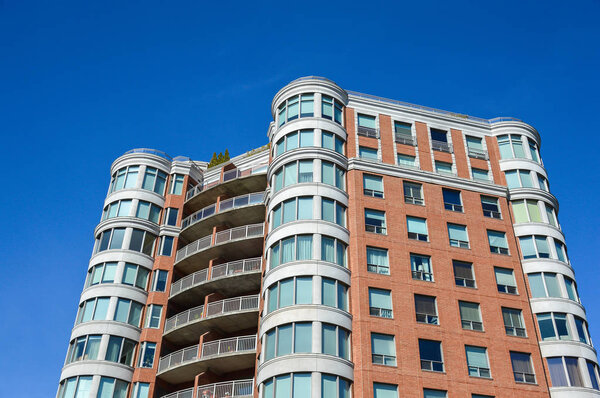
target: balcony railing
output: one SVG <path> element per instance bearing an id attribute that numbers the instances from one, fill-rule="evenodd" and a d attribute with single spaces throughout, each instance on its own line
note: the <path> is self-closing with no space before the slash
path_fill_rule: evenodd
<path id="1" fill-rule="evenodd" d="M 190 322 L 223 314 L 234 312 L 250 310 L 258 310 L 259 302 L 259 295 L 249 295 L 221 300 L 209 303 L 207 305 L 206 311 L 204 311 L 204 306 L 199 306 L 182 312 L 166 320 L 165 325 L 164 334 L 174 329 Z"/>
<path id="2" fill-rule="evenodd" d="M 256 347 L 256 335 L 252 335 L 219 340 L 203 343 L 199 354 L 199 345 L 192 346 L 182 349 L 160 358 L 158 368 L 158 373 L 180 365 L 186 363 L 230 353 L 241 353 L 251 351 L 255 351 Z"/>
<path id="3" fill-rule="evenodd" d="M 196 212 L 182 220 L 182 228 L 185 228 L 215 214 L 229 210 L 263 203 L 264 201 L 264 192 L 253 193 L 239 196 L 225 200 L 219 203 L 219 207 L 215 204 L 210 205 Z"/>
<path id="4" fill-rule="evenodd" d="M 416 146 L 416 140 L 411 136 L 406 134 L 396 133 L 395 134 L 395 142 L 398 143 L 406 145 L 415 146 Z"/>
<path id="5" fill-rule="evenodd" d="M 224 172 L 222 180 L 212 182 L 207 184 L 205 183 L 199 184 L 187 192 L 186 196 L 186 200 L 189 200 L 200 193 L 209 188 L 211 188 L 224 182 L 230 181 L 235 179 L 252 175 L 266 173 L 269 164 L 262 164 L 251 168 L 243 170 L 235 169 Z"/>
<path id="6" fill-rule="evenodd" d="M 197 398 L 245 398 L 253 396 L 254 382 L 253 378 L 246 380 L 242 380 L 211 384 L 200 386 L 198 387 Z"/>
<path id="7" fill-rule="evenodd" d="M 193 396 L 193 388 L 194 387 L 183 390 L 182 390 L 165 395 L 160 398 L 192 398 Z"/>
<path id="8" fill-rule="evenodd" d="M 223 231 L 217 233 L 215 239 L 215 245 L 223 244 L 227 242 L 246 238 L 259 237 L 264 236 L 264 224 L 260 223 L 259 224 L 255 224 L 238 227 Z M 195 253 L 211 247 L 212 235 L 209 235 L 191 243 L 177 251 L 176 258 L 176 262 L 177 262 Z"/>
<path id="9" fill-rule="evenodd" d="M 444 141 L 432 140 L 432 148 L 433 150 L 445 152 L 452 153 L 452 145 Z"/>
<path id="10" fill-rule="evenodd" d="M 478 159 L 487 160 L 488 156 L 487 151 L 481 149 L 467 148 L 469 157 Z"/>
<path id="11" fill-rule="evenodd" d="M 366 127 L 362 126 L 358 126 L 358 130 L 357 131 L 359 136 L 363 136 L 371 138 L 379 138 L 379 133 L 377 129 L 375 128 Z"/>
<path id="12" fill-rule="evenodd" d="M 262 260 L 259 256 L 258 258 L 244 259 L 217 265 L 213 267 L 210 278 L 208 276 L 208 269 L 203 269 L 178 280 L 171 285 L 170 293 L 170 297 L 208 281 L 228 276 L 260 270 L 262 262 Z"/>

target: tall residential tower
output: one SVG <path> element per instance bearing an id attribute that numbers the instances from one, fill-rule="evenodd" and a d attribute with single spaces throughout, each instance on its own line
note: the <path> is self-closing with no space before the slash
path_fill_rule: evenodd
<path id="1" fill-rule="evenodd" d="M 322 77 L 307 77 L 293 81 L 276 93 L 271 106 L 273 120 L 268 127 L 268 144 L 213 167 L 203 162 L 145 149 L 129 151 L 114 162 L 101 220 L 94 232 L 95 243 L 59 387 L 57 398 L 361 398 L 600 397 L 598 365 L 558 217 L 558 200 L 550 193 L 548 177 L 540 155 L 540 136 L 533 127 L 514 118 L 483 119 L 349 91 Z"/>

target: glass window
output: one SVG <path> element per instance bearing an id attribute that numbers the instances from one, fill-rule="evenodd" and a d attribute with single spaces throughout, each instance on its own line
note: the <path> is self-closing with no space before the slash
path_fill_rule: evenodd
<path id="1" fill-rule="evenodd" d="M 177 208 L 167 208 L 166 215 L 164 220 L 164 224 L 172 226 L 177 226 L 178 210 Z"/>
<path id="2" fill-rule="evenodd" d="M 93 376 L 80 376 L 76 377 L 73 377 L 65 380 L 61 383 L 60 390 L 58 394 L 59 398 L 88 398 L 90 394 L 91 390 L 92 380 Z"/>
<path id="3" fill-rule="evenodd" d="M 436 297 L 430 296 L 415 294 L 414 296 L 415 304 L 416 320 L 420 323 L 433 324 L 438 325 L 439 321 L 437 313 L 436 302 Z"/>
<path id="4" fill-rule="evenodd" d="M 466 226 L 462 225 L 448 223 L 447 226 L 448 230 L 449 242 L 450 246 L 454 247 L 465 248 L 469 249 L 469 241 Z"/>
<path id="5" fill-rule="evenodd" d="M 472 178 L 475 180 L 482 181 L 490 181 L 489 173 L 488 170 L 471 167 L 472 174 Z"/>
<path id="6" fill-rule="evenodd" d="M 148 328 L 160 328 L 160 323 L 162 311 L 162 306 L 153 304 L 147 308 L 145 327 Z"/>
<path id="7" fill-rule="evenodd" d="M 173 236 L 163 236 L 161 240 L 161 247 L 158 255 L 170 257 L 172 253 L 174 238 Z"/>
<path id="8" fill-rule="evenodd" d="M 579 302 L 579 300 L 575 282 L 570 278 L 565 276 L 563 277 L 565 284 L 566 288 L 569 299 Z"/>
<path id="9" fill-rule="evenodd" d="M 382 334 L 376 333 L 371 333 L 371 338 L 372 360 L 374 364 L 390 366 L 396 366 L 396 357 L 395 340 L 393 335 Z"/>
<path id="10" fill-rule="evenodd" d="M 511 350 L 510 354 L 514 377 L 517 383 L 530 383 L 534 384 L 536 381 L 535 376 L 531 362 L 530 353 L 512 352 Z"/>
<path id="11" fill-rule="evenodd" d="M 447 136 L 447 132 L 443 130 L 432 128 L 430 129 L 431 135 L 432 142 L 433 141 L 441 142 L 443 143 L 447 143 L 448 141 Z"/>
<path id="12" fill-rule="evenodd" d="M 481 318 L 480 310 L 480 306 L 478 303 L 459 301 L 459 311 L 461 319 L 463 329 L 479 331 L 483 331 L 483 326 Z"/>
<path id="13" fill-rule="evenodd" d="M 550 374 L 553 387 L 568 387 L 569 385 L 565 371 L 562 357 L 549 357 L 546 358 Z"/>
<path id="14" fill-rule="evenodd" d="M 468 368 L 469 376 L 477 377 L 490 378 L 491 376 L 487 356 L 487 349 L 484 347 L 479 347 L 466 345 L 465 347 L 467 363 Z"/>
<path id="15" fill-rule="evenodd" d="M 177 174 L 173 174 L 171 178 L 171 185 L 170 194 L 177 195 L 181 195 L 183 190 L 184 179 L 184 175 Z"/>
<path id="16" fill-rule="evenodd" d="M 572 338 L 568 324 L 566 314 L 562 313 L 540 313 L 536 315 L 538 320 L 538 324 L 541 334 L 542 340 L 572 340 Z"/>
<path id="17" fill-rule="evenodd" d="M 426 219 L 408 216 L 407 217 L 407 222 L 408 238 L 411 239 L 423 241 L 428 241 L 428 236 Z"/>
<path id="18" fill-rule="evenodd" d="M 412 125 L 409 123 L 402 122 L 398 121 L 394 121 L 394 130 L 397 135 L 402 135 L 412 137 Z"/>
<path id="19" fill-rule="evenodd" d="M 594 362 L 587 360 L 589 361 L 586 361 L 588 372 L 592 386 L 593 389 L 598 390 L 600 389 L 599 387 L 598 378 L 597 374 L 598 374 L 597 366 Z"/>
<path id="20" fill-rule="evenodd" d="M 441 342 L 437 341 L 427 340 L 423 339 L 419 339 L 419 347 L 421 366 L 422 370 L 434 371 L 443 372 L 444 368 L 442 356 L 442 351 Z"/>
<path id="21" fill-rule="evenodd" d="M 156 343 L 148 342 L 142 342 L 140 346 L 140 358 L 139 367 L 153 368 L 154 363 L 154 359 L 156 348 Z"/>
<path id="22" fill-rule="evenodd" d="M 456 260 L 453 260 L 453 268 L 456 286 L 475 288 L 475 279 L 473 273 L 472 264 Z"/>
<path id="23" fill-rule="evenodd" d="M 381 176 L 377 176 L 364 173 L 363 176 L 363 185 L 364 195 L 379 198 L 383 198 L 384 196 L 383 184 L 383 180 Z"/>
<path id="24" fill-rule="evenodd" d="M 297 164 L 298 163 L 295 162 L 287 164 L 284 167 L 284 187 L 286 187 L 297 183 Z"/>
<path id="25" fill-rule="evenodd" d="M 140 327 L 141 314 L 143 306 L 142 304 L 132 300 L 119 298 L 117 302 L 115 313 L 113 320 L 120 322 L 127 323 L 131 325 L 136 327 Z"/>
<path id="26" fill-rule="evenodd" d="M 392 306 L 391 291 L 387 290 L 369 287 L 368 289 L 369 299 L 370 315 L 379 317 L 388 318 L 393 318 L 393 311 Z"/>
<path id="27" fill-rule="evenodd" d="M 291 261 L 312 259 L 312 235 L 299 235 L 290 237 L 276 243 L 271 247 L 270 262 L 270 268 L 272 268 Z"/>
<path id="28" fill-rule="evenodd" d="M 303 117 L 310 117 L 314 116 L 314 94 L 310 93 L 312 94 L 303 94 L 301 95 L 300 112 L 300 116 Z"/>
<path id="29" fill-rule="evenodd" d="M 486 217 L 501 219 L 501 214 L 497 198 L 485 196 L 481 195 L 481 199 L 483 214 Z"/>
<path id="30" fill-rule="evenodd" d="M 373 160 L 377 161 L 378 159 L 378 150 L 375 148 L 370 148 L 362 146 L 360 146 L 359 149 L 359 157 L 363 159 Z"/>
<path id="31" fill-rule="evenodd" d="M 348 299 L 347 292 L 348 288 L 340 282 L 327 278 L 322 278 L 322 302 L 321 304 L 329 306 L 336 307 L 345 311 L 349 310 L 348 309 Z"/>
<path id="32" fill-rule="evenodd" d="M 66 362 L 67 364 L 72 362 L 84 360 L 94 360 L 98 359 L 98 353 L 101 339 L 102 335 L 91 335 L 80 337 L 74 340 L 70 343 Z"/>
<path id="33" fill-rule="evenodd" d="M 156 169 L 151 167 L 146 167 L 146 169 L 143 181 L 142 188 L 143 189 L 152 191 L 160 195 L 164 195 L 165 186 L 166 184 L 167 174 L 162 171 Z"/>
<path id="34" fill-rule="evenodd" d="M 118 170 L 112 177 L 110 188 L 110 193 L 123 189 L 134 188 L 136 187 L 138 174 L 139 166 L 129 166 Z"/>
<path id="35" fill-rule="evenodd" d="M 416 167 L 416 157 L 414 156 L 402 154 L 397 154 L 397 161 L 398 165 L 399 165 L 407 167 Z"/>
<path id="36" fill-rule="evenodd" d="M 101 377 L 97 398 L 126 398 L 129 385 L 129 383 L 125 381 L 118 379 L 107 377 Z"/>
<path id="37" fill-rule="evenodd" d="M 164 270 L 156 270 L 153 272 L 152 281 L 152 291 L 163 292 L 166 290 L 166 287 L 168 275 L 168 271 Z"/>
<path id="38" fill-rule="evenodd" d="M 330 262 L 335 263 L 341 266 L 346 267 L 346 245 L 339 240 L 330 237 L 322 236 L 321 239 L 321 260 Z"/>
<path id="39" fill-rule="evenodd" d="M 105 360 L 120 363 L 132 367 L 135 354 L 135 350 L 137 345 L 135 341 L 127 339 L 122 337 L 116 336 L 111 336 L 110 335 L 106 353 Z"/>
<path id="40" fill-rule="evenodd" d="M 295 304 L 312 304 L 312 277 L 297 277 L 285 279 L 269 287 L 268 292 L 268 297 L 267 312 L 269 313 L 279 308 Z"/>
<path id="41" fill-rule="evenodd" d="M 314 130 L 301 130 L 300 133 L 300 147 L 310 147 L 314 146 Z"/>
<path id="42" fill-rule="evenodd" d="M 580 342 L 587 344 L 590 344 L 588 337 L 587 327 L 585 321 L 581 318 L 577 316 L 574 316 L 574 319 L 577 331 L 578 337 Z"/>
<path id="43" fill-rule="evenodd" d="M 160 213 L 161 209 L 160 207 L 149 202 L 139 200 L 138 207 L 136 213 L 136 217 L 150 221 L 158 224 L 160 219 Z"/>
<path id="44" fill-rule="evenodd" d="M 545 210 L 549 224 L 550 224 L 555 227 L 558 227 L 558 223 L 556 217 L 553 207 L 547 204 L 545 204 Z"/>
<path id="45" fill-rule="evenodd" d="M 131 241 L 130 240 L 129 250 L 137 251 L 147 255 L 152 256 L 154 249 L 154 245 L 156 238 L 156 236 L 146 231 L 134 228 L 132 232 Z"/>
<path id="46" fill-rule="evenodd" d="M 380 234 L 386 234 L 386 227 L 385 212 L 377 210 L 371 209 L 365 209 L 365 231 Z"/>
<path id="47" fill-rule="evenodd" d="M 506 233 L 498 231 L 487 230 L 489 246 L 492 253 L 503 254 L 509 254 L 508 245 L 506 238 Z"/>
<path id="48" fill-rule="evenodd" d="M 366 250 L 367 252 L 367 268 L 368 272 L 372 272 L 387 275 L 389 275 L 389 268 L 388 253 L 387 249 L 376 248 L 367 246 Z"/>
<path id="49" fill-rule="evenodd" d="M 125 266 L 123 276 L 122 283 L 132 286 L 135 286 L 141 289 L 146 289 L 149 271 L 143 267 L 134 264 L 126 263 Z"/>
<path id="50" fill-rule="evenodd" d="M 358 113 L 357 115 L 358 121 L 358 126 L 361 127 L 365 127 L 371 129 L 375 129 L 376 127 L 376 117 L 374 116 L 367 115 Z"/>
<path id="51" fill-rule="evenodd" d="M 373 385 L 374 394 L 374 398 L 398 398 L 398 389 L 397 385 L 378 383 L 374 382 Z"/>
<path id="52" fill-rule="evenodd" d="M 422 191 L 422 185 L 405 181 L 403 183 L 405 203 L 423 205 L 424 201 Z"/>
<path id="53" fill-rule="evenodd" d="M 567 262 L 565 250 L 564 245 L 559 241 L 555 239 L 554 240 L 555 246 L 558 260 L 563 262 Z"/>
<path id="54" fill-rule="evenodd" d="M 435 161 L 435 169 L 437 173 L 444 174 L 453 174 L 452 163 L 443 162 L 439 161 Z"/>
<path id="55" fill-rule="evenodd" d="M 518 309 L 506 308 L 502 307 L 502 313 L 506 334 L 511 336 L 526 337 L 526 333 L 524 324 L 522 316 L 522 311 Z"/>
<path id="56" fill-rule="evenodd" d="M 498 291 L 502 293 L 517 294 L 517 289 L 513 271 L 512 269 L 494 267 L 494 270 L 497 286 Z"/>
<path id="57" fill-rule="evenodd" d="M 425 398 L 447 398 L 447 391 L 428 389 L 423 389 L 424 397 Z"/>
<path id="58" fill-rule="evenodd" d="M 463 210 L 460 191 L 443 188 L 442 191 L 443 195 L 444 207 L 447 210 L 462 212 Z"/>
<path id="59" fill-rule="evenodd" d="M 117 262 L 110 262 L 97 265 L 92 268 L 88 271 L 88 276 L 86 282 L 86 287 L 102 283 L 114 283 L 114 280 L 117 266 Z"/>
<path id="60" fill-rule="evenodd" d="M 540 161 L 539 152 L 536 143 L 530 139 L 527 139 L 527 140 L 529 144 L 530 152 L 532 160 L 533 160 L 538 163 L 542 163 Z"/>
<path id="61" fill-rule="evenodd" d="M 426 281 L 433 282 L 433 273 L 430 258 L 431 257 L 417 254 L 411 254 L 410 255 L 412 278 L 414 279 Z"/>

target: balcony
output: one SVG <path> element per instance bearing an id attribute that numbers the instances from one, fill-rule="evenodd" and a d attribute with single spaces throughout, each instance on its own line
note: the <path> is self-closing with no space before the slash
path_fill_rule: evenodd
<path id="1" fill-rule="evenodd" d="M 265 189 L 267 184 L 266 172 L 269 164 L 265 163 L 248 169 L 242 170 L 236 169 L 225 171 L 219 181 L 212 182 L 208 184 L 199 184 L 187 192 L 185 206 L 189 209 L 195 209 L 202 208 L 216 202 L 216 198 L 223 195 L 232 197 L 243 192 L 248 193 L 260 191 Z"/>
<path id="2" fill-rule="evenodd" d="M 251 398 L 253 395 L 254 383 L 254 379 L 248 379 L 246 380 L 239 380 L 216 383 L 198 386 L 197 398 Z M 193 387 L 185 390 L 181 390 L 161 397 L 162 398 L 192 398 L 193 394 Z"/>
<path id="3" fill-rule="evenodd" d="M 183 303 L 197 302 L 208 293 L 217 291 L 226 296 L 235 296 L 253 290 L 257 291 L 260 287 L 260 276 L 262 269 L 262 259 L 261 257 L 247 259 L 234 261 L 214 266 L 209 276 L 208 269 L 200 270 L 173 283 L 170 290 L 170 302 Z"/>
<path id="4" fill-rule="evenodd" d="M 195 236 L 201 236 L 211 233 L 213 225 L 225 224 L 234 226 L 238 220 L 242 220 L 246 223 L 256 223 L 264 220 L 265 216 L 264 201 L 264 191 L 249 194 L 245 194 L 221 201 L 218 205 L 214 203 L 198 211 L 183 219 L 181 237 L 189 241 Z M 203 220 L 211 218 L 211 223 L 199 223 Z"/>
<path id="5" fill-rule="evenodd" d="M 196 375 L 209 369 L 215 374 L 227 373 L 254 367 L 255 362 L 257 335 L 251 335 L 224 339 L 203 343 L 201 347 L 197 345 L 182 349 L 160 358 L 158 366 L 157 376 L 171 384 L 177 384 L 192 380 Z"/>
<path id="6" fill-rule="evenodd" d="M 206 264 L 211 258 L 225 257 L 229 257 L 233 254 L 236 257 L 253 257 L 262 254 L 262 242 L 264 235 L 264 223 L 259 223 L 233 228 L 215 233 L 213 244 L 213 236 L 209 235 L 197 240 L 178 250 L 176 254 L 176 261 L 175 266 L 180 271 L 187 274 L 197 270 L 199 264 Z"/>
<path id="7" fill-rule="evenodd" d="M 432 145 L 432 149 L 436 151 L 446 152 L 451 153 L 453 152 L 452 145 L 443 141 L 433 140 L 431 141 Z"/>
<path id="8" fill-rule="evenodd" d="M 467 148 L 468 156 L 472 158 L 480 159 L 484 160 L 488 160 L 488 155 L 486 150 L 481 149 Z"/>
<path id="9" fill-rule="evenodd" d="M 363 136 L 376 139 L 379 138 L 379 133 L 377 129 L 368 127 L 360 126 L 358 126 L 358 128 L 357 132 L 359 136 Z"/>
<path id="10" fill-rule="evenodd" d="M 177 314 L 167 319 L 165 323 L 164 334 L 164 338 L 171 341 L 175 341 L 179 344 L 185 344 L 197 341 L 200 335 L 210 330 L 217 329 L 225 333 L 233 333 L 238 331 L 258 326 L 259 294 L 226 299 L 208 303 L 205 309 L 204 305 L 192 308 Z"/>
<path id="11" fill-rule="evenodd" d="M 400 144 L 412 146 L 416 146 L 416 142 L 415 138 L 412 137 L 412 135 L 403 134 L 399 133 L 395 133 L 395 142 Z"/>

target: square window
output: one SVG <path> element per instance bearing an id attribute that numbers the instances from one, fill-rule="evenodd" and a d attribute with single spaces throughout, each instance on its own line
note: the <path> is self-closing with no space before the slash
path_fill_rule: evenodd
<path id="1" fill-rule="evenodd" d="M 442 190 L 443 195 L 444 209 L 452 211 L 463 212 L 463 208 L 461 199 L 461 195 L 460 191 L 444 188 Z"/>
<path id="2" fill-rule="evenodd" d="M 442 355 L 442 351 L 441 342 L 431 340 L 419 339 L 419 348 L 421 368 L 423 370 L 440 372 L 444 372 L 444 367 Z"/>
<path id="3" fill-rule="evenodd" d="M 428 235 L 426 219 L 415 217 L 407 216 L 407 222 L 408 238 L 411 239 L 427 242 L 428 240 Z"/>
<path id="4" fill-rule="evenodd" d="M 404 195 L 405 203 L 411 204 L 422 205 L 424 204 L 424 200 L 422 190 L 422 185 L 420 184 L 404 181 L 403 184 Z"/>
<path id="5" fill-rule="evenodd" d="M 453 260 L 453 266 L 455 281 L 456 286 L 474 288 L 476 287 L 475 280 L 473 273 L 473 268 L 471 263 L 464 262 L 456 260 Z"/>
<path id="6" fill-rule="evenodd" d="M 417 322 L 422 323 L 437 325 L 439 324 L 439 319 L 437 314 L 436 301 L 436 297 L 430 296 L 414 294 L 416 318 Z"/>

